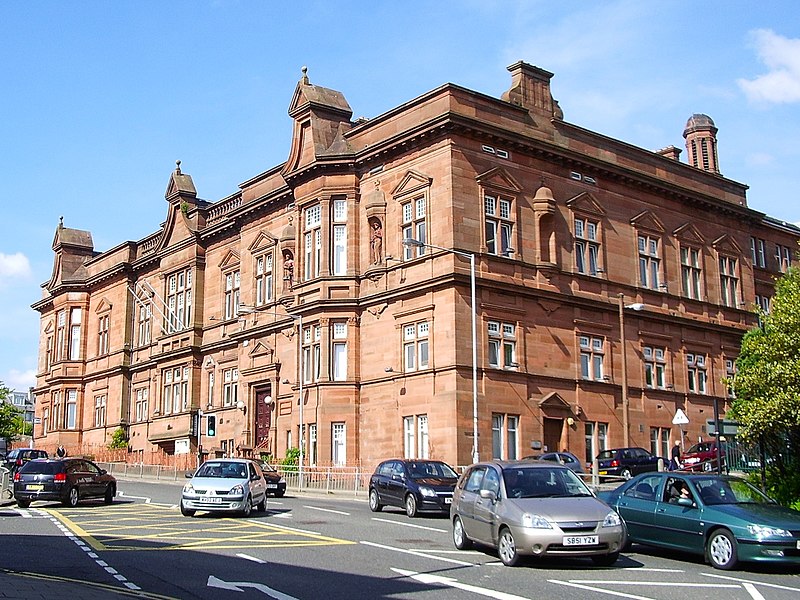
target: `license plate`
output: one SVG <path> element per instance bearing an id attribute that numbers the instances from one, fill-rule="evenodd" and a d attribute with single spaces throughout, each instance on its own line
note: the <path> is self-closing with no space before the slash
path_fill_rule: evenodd
<path id="1" fill-rule="evenodd" d="M 278 485 L 276 484 L 267 484 L 267 488 L 270 489 L 277 489 Z"/>
<path id="2" fill-rule="evenodd" d="M 44 486 L 41 484 L 30 484 L 26 485 L 26 490 L 33 491 L 39 491 L 43 490 Z"/>
<path id="3" fill-rule="evenodd" d="M 563 538 L 563 545 L 567 546 L 598 545 L 598 536 L 567 536 Z"/>
<path id="4" fill-rule="evenodd" d="M 222 498 L 218 497 L 202 497 L 201 496 L 200 501 L 207 503 L 220 503 L 222 502 Z"/>
<path id="5" fill-rule="evenodd" d="M 599 471 L 599 474 L 602 475 L 606 475 L 607 473 L 607 471 L 606 470 L 603 470 Z"/>
<path id="6" fill-rule="evenodd" d="M 447 497 L 444 499 L 444 503 L 447 504 L 452 504 L 452 497 Z"/>

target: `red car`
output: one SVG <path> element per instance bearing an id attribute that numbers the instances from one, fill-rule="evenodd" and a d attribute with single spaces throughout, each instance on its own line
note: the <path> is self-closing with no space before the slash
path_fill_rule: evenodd
<path id="1" fill-rule="evenodd" d="M 717 440 L 705 442 L 700 442 L 690 447 L 686 452 L 681 455 L 681 459 L 682 470 L 691 471 L 713 471 L 717 470 L 719 456 Z M 722 459 L 723 467 L 725 459 L 724 453 L 726 448 L 723 442 L 722 447 L 723 452 Z"/>

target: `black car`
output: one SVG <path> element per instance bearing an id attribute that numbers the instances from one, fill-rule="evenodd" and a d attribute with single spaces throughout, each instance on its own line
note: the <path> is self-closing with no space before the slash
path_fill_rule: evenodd
<path id="1" fill-rule="evenodd" d="M 282 497 L 286 494 L 287 483 L 286 479 L 280 474 L 276 468 L 263 461 L 260 464 L 262 472 L 266 481 L 267 487 L 267 494 L 272 494 L 277 497 Z"/>
<path id="2" fill-rule="evenodd" d="M 21 468 L 24 464 L 33 459 L 48 458 L 48 454 L 45 450 L 30 448 L 16 448 L 9 452 L 5 459 L 5 467 L 13 474 Z"/>
<path id="3" fill-rule="evenodd" d="M 600 476 L 614 475 L 629 479 L 633 476 L 643 472 L 657 471 L 661 458 L 640 447 L 628 447 L 601 451 L 596 458 Z"/>
<path id="4" fill-rule="evenodd" d="M 369 507 L 374 512 L 378 512 L 385 506 L 396 506 L 404 508 L 408 517 L 415 517 L 419 512 L 426 511 L 448 513 L 452 503 L 453 493 L 459 475 L 445 462 L 430 460 L 404 459 L 392 459 L 380 463 L 371 477 L 369 485 Z"/>
<path id="5" fill-rule="evenodd" d="M 27 508 L 33 500 L 57 500 L 66 506 L 75 507 L 82 498 L 102 498 L 106 504 L 111 504 L 116 494 L 116 479 L 94 463 L 84 458 L 73 457 L 56 459 L 38 459 L 27 462 L 14 476 L 14 496 L 18 505 L 23 508 Z"/>

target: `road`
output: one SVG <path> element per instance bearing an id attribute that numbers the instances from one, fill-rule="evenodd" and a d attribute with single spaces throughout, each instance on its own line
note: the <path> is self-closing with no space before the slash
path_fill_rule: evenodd
<path id="1" fill-rule="evenodd" d="M 410 519 L 399 509 L 370 513 L 366 501 L 342 497 L 296 496 L 269 500 L 268 510 L 246 519 L 199 514 L 193 518 L 182 517 L 178 508 L 180 485 L 120 481 L 118 499 L 111 505 L 86 501 L 73 510 L 48 502 L 35 503 L 27 510 L 8 505 L 0 510 L 0 533 L 3 545 L 0 557 L 0 575 L 6 574 L 0 597 L 42 597 L 12 592 L 7 582 L 29 585 L 44 581 L 70 590 L 81 589 L 85 599 L 128 594 L 151 598 L 249 598 L 350 600 L 379 598 L 436 600 L 494 598 L 498 600 L 616 598 L 654 599 L 697 598 L 716 600 L 779 600 L 800 597 L 799 569 L 753 566 L 732 572 L 715 571 L 700 559 L 634 545 L 612 568 L 595 567 L 587 560 L 530 561 L 517 568 L 506 568 L 490 551 L 457 551 L 452 544 L 448 519 L 434 515 Z"/>

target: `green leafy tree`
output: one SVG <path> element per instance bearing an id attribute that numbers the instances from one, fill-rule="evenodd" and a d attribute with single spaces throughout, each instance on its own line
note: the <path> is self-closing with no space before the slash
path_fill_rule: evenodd
<path id="1" fill-rule="evenodd" d="M 772 300 L 770 314 L 760 312 L 760 327 L 745 333 L 736 366 L 736 374 L 731 382 L 736 396 L 730 415 L 740 423 L 739 433 L 750 443 L 761 443 L 768 459 L 766 466 L 767 491 L 782 504 L 793 505 L 800 502 L 800 270 L 792 266 L 776 283 L 776 292 Z"/>
<path id="2" fill-rule="evenodd" d="M 123 428 L 119 427 L 112 434 L 111 441 L 108 446 L 111 449 L 120 449 L 128 447 L 128 440 L 125 432 Z"/>

